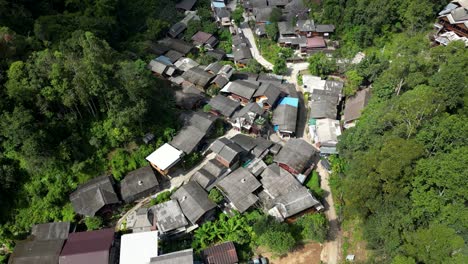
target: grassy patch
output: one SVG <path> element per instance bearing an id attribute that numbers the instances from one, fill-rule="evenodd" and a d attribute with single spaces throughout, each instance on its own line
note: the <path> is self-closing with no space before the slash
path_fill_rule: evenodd
<path id="1" fill-rule="evenodd" d="M 308 179 L 305 184 L 313 193 L 316 197 L 322 199 L 324 194 L 324 192 L 320 187 L 320 179 L 319 174 L 315 171 L 313 171 Z"/>

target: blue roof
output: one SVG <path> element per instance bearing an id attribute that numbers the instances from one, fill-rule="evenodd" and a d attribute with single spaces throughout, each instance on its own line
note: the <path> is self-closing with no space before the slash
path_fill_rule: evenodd
<path id="1" fill-rule="evenodd" d="M 157 61 L 161 62 L 167 65 L 172 65 L 172 63 L 170 59 L 167 57 L 162 55 L 158 57 L 157 56 L 156 61 Z"/>
<path id="2" fill-rule="evenodd" d="M 280 101 L 279 105 L 289 105 L 294 107 L 298 107 L 299 103 L 299 99 L 297 98 L 290 97 L 286 97 L 284 98 Z"/>
<path id="3" fill-rule="evenodd" d="M 213 7 L 216 8 L 221 8 L 226 7 L 225 3 L 221 2 L 212 2 Z"/>

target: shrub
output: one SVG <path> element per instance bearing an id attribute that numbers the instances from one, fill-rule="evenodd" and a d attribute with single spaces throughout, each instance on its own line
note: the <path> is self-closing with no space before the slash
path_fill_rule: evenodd
<path id="1" fill-rule="evenodd" d="M 211 105 L 207 104 L 203 107 L 203 111 L 206 112 L 210 112 L 212 108 Z"/>
<path id="2" fill-rule="evenodd" d="M 93 217 L 86 217 L 84 222 L 87 228 L 87 230 L 96 230 L 102 227 L 103 222 L 101 218 L 97 216 Z"/>
<path id="3" fill-rule="evenodd" d="M 274 159 L 273 155 L 269 154 L 267 156 L 266 154 L 265 160 L 264 160 L 267 165 L 268 165 L 272 164 Z"/>
<path id="4" fill-rule="evenodd" d="M 317 198 L 323 198 L 324 191 L 320 188 L 320 181 L 319 174 L 315 171 L 313 171 L 310 176 L 305 185 L 310 189 Z"/>
<path id="5" fill-rule="evenodd" d="M 295 224 L 301 232 L 302 239 L 309 240 L 313 240 L 322 243 L 325 241 L 327 235 L 328 229 L 328 222 L 324 215 L 316 213 L 317 214 L 309 214 L 301 217 L 297 220 Z"/>
<path id="6" fill-rule="evenodd" d="M 259 243 L 269 248 L 274 254 L 279 255 L 283 255 L 287 253 L 295 246 L 296 242 L 294 238 L 290 233 L 281 231 L 268 231 L 259 237 Z"/>
<path id="7" fill-rule="evenodd" d="M 210 200 L 212 200 L 214 203 L 219 204 L 224 198 L 220 191 L 218 189 L 214 188 L 212 189 L 211 189 L 208 196 Z"/>

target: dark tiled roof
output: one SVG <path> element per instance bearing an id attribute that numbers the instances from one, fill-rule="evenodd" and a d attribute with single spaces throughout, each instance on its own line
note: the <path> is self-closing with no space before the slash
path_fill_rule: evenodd
<path id="1" fill-rule="evenodd" d="M 133 171 L 129 172 L 121 182 L 120 187 L 122 199 L 127 202 L 133 201 L 138 195 L 142 193 L 146 193 L 148 190 L 152 190 L 156 188 L 159 184 L 155 174 L 150 165 L 143 167 Z"/>
<path id="2" fill-rule="evenodd" d="M 114 238 L 114 229 L 112 228 L 94 231 L 71 233 L 60 255 L 60 263 L 67 264 L 92 263 L 109 263 L 109 254 Z"/>
<path id="3" fill-rule="evenodd" d="M 279 130 L 282 131 L 289 131 L 294 133 L 296 130 L 297 116 L 298 108 L 296 107 L 290 106 L 292 105 L 282 104 L 284 105 L 279 105 L 274 111 L 272 121 L 273 124 L 278 126 Z"/>
<path id="4" fill-rule="evenodd" d="M 175 38 L 180 34 L 187 28 L 185 24 L 181 22 L 177 22 L 172 26 L 171 27 L 168 32 L 168 35 L 172 37 L 173 38 Z"/>
<path id="5" fill-rule="evenodd" d="M 314 147 L 305 141 L 301 139 L 297 139 L 291 138 L 285 145 L 274 159 L 274 161 L 281 164 L 285 164 L 292 168 L 301 173 L 309 166 L 313 163 L 316 153 Z"/>
<path id="6" fill-rule="evenodd" d="M 252 137 L 242 134 L 236 134 L 235 136 L 231 138 L 231 141 L 242 147 L 246 152 L 249 152 L 255 148 L 256 144 L 255 139 Z"/>
<path id="7" fill-rule="evenodd" d="M 252 57 L 252 56 L 251 52 L 249 48 L 245 46 L 240 46 L 242 47 L 235 48 L 234 53 L 234 60 L 240 63 L 247 64 Z"/>
<path id="8" fill-rule="evenodd" d="M 361 112 L 367 104 L 370 97 L 370 90 L 368 89 L 363 89 L 365 90 L 358 91 L 355 96 L 348 98 L 346 102 L 344 113 L 344 121 L 347 122 L 352 121 L 357 119 L 361 116 Z"/>
<path id="9" fill-rule="evenodd" d="M 252 152 L 255 155 L 253 156 L 259 157 L 274 144 L 272 141 L 260 137 L 256 137 L 258 138 L 255 138 L 255 143 L 256 145 Z"/>
<path id="10" fill-rule="evenodd" d="M 187 250 L 183 250 L 165 254 L 155 257 L 151 258 L 150 260 L 150 264 L 192 264 L 194 263 L 193 256 L 193 249 L 185 249 Z"/>
<path id="11" fill-rule="evenodd" d="M 177 5 L 176 3 L 176 8 L 185 10 L 187 11 L 192 9 L 195 4 L 197 0 L 181 0 Z"/>
<path id="12" fill-rule="evenodd" d="M 219 138 L 211 145 L 210 149 L 219 156 L 228 162 L 234 161 L 243 151 L 244 153 L 244 149 L 235 143 L 234 143 L 228 139 L 224 138 Z"/>
<path id="13" fill-rule="evenodd" d="M 43 264 L 58 263 L 60 253 L 62 249 L 65 239 L 56 239 L 54 240 L 28 240 L 18 241 L 15 246 L 14 251 L 11 255 L 9 261 L 10 264 Z"/>
<path id="14" fill-rule="evenodd" d="M 198 66 L 190 69 L 183 73 L 182 76 L 185 80 L 196 85 L 198 85 L 202 87 L 206 87 L 210 81 L 214 78 L 214 75 L 205 71 L 202 67 Z"/>
<path id="15" fill-rule="evenodd" d="M 223 60 L 226 55 L 227 54 L 223 51 L 216 49 L 215 50 L 211 50 L 206 52 L 206 55 L 209 56 L 210 56 L 218 60 Z"/>
<path id="16" fill-rule="evenodd" d="M 255 93 L 258 88 L 258 85 L 245 81 L 241 80 L 235 80 L 237 81 L 233 81 L 229 87 L 229 92 L 243 97 L 250 100 Z"/>
<path id="17" fill-rule="evenodd" d="M 261 182 L 264 188 L 267 192 L 272 198 L 276 198 L 284 194 L 298 190 L 302 186 L 296 178 L 287 171 L 280 167 L 276 164 L 271 164 L 265 169 L 261 175 Z"/>
<path id="18" fill-rule="evenodd" d="M 151 207 L 152 212 L 153 211 L 158 229 L 162 233 L 164 233 L 184 227 L 188 225 L 188 222 L 185 217 L 179 205 L 177 200 L 171 200 Z"/>
<path id="19" fill-rule="evenodd" d="M 195 173 L 192 178 L 195 181 L 203 188 L 206 189 L 216 180 L 216 177 L 209 173 L 205 170 L 203 169 L 198 170 L 200 171 L 195 172 Z"/>
<path id="20" fill-rule="evenodd" d="M 202 255 L 204 260 L 206 264 L 233 264 L 238 262 L 239 260 L 237 256 L 237 253 L 235 248 L 234 243 L 229 241 L 230 242 L 225 242 L 208 248 L 202 251 Z"/>
<path id="21" fill-rule="evenodd" d="M 195 127 L 191 126 L 186 126 L 188 127 L 183 127 L 180 132 L 176 135 L 170 143 L 172 146 L 188 154 L 192 153 L 196 148 L 202 140 L 205 137 L 206 133 L 204 133 Z"/>
<path id="22" fill-rule="evenodd" d="M 217 118 L 217 117 L 211 114 L 200 112 L 194 112 L 185 123 L 185 126 L 192 126 L 205 133 L 207 133 L 212 127 Z"/>
<path id="23" fill-rule="evenodd" d="M 312 32 L 316 30 L 315 24 L 313 20 L 309 19 L 305 20 L 298 20 L 296 24 L 299 31 L 306 32 Z"/>
<path id="24" fill-rule="evenodd" d="M 161 44 L 170 47 L 171 49 L 179 52 L 185 55 L 190 52 L 193 48 L 193 44 L 192 46 L 191 44 L 179 39 L 166 38 L 158 42 Z"/>
<path id="25" fill-rule="evenodd" d="M 213 109 L 217 111 L 221 114 L 226 117 L 231 117 L 234 112 L 239 108 L 240 104 L 239 102 L 230 99 L 226 97 L 221 95 L 217 95 L 217 96 L 211 99 L 209 103 L 209 105 L 211 105 Z"/>
<path id="26" fill-rule="evenodd" d="M 215 159 L 212 159 L 208 161 L 202 168 L 214 176 L 217 177 L 221 176 L 226 170 L 226 169 L 219 161 Z"/>
<path id="27" fill-rule="evenodd" d="M 218 87 L 222 88 L 223 87 L 229 82 L 229 79 L 221 75 L 217 75 L 213 80 L 212 83 L 215 83 Z"/>
<path id="28" fill-rule="evenodd" d="M 337 109 L 336 104 L 329 102 L 331 101 L 325 100 L 321 100 L 323 101 L 310 101 L 309 104 L 310 109 L 310 113 L 309 117 L 312 118 L 327 118 L 336 119 L 337 115 Z"/>
<path id="29" fill-rule="evenodd" d="M 216 207 L 216 205 L 208 198 L 208 194 L 206 192 L 198 183 L 191 181 L 184 185 L 179 188 L 171 197 L 173 199 L 177 199 L 182 210 L 184 214 L 189 220 L 192 224 L 196 224 L 199 219 L 207 212 Z"/>
<path id="30" fill-rule="evenodd" d="M 70 194 L 70 200 L 74 209 L 76 213 L 87 216 L 94 216 L 100 209 L 106 205 L 114 204 L 120 202 L 114 190 L 113 181 L 110 176 L 102 176 L 91 180 L 86 183 L 79 186 L 76 191 Z"/>
<path id="31" fill-rule="evenodd" d="M 183 54 L 177 51 L 173 50 L 169 50 L 164 56 L 165 56 L 173 63 L 174 63 L 182 57 L 183 57 Z"/>
<path id="32" fill-rule="evenodd" d="M 295 32 L 294 28 L 291 22 L 287 21 L 283 22 L 278 22 L 278 30 L 281 35 L 290 34 L 294 34 Z M 298 22 L 299 24 L 299 21 Z"/>
<path id="33" fill-rule="evenodd" d="M 233 204 L 240 213 L 244 212 L 258 201 L 258 197 L 252 193 L 261 186 L 260 182 L 246 169 L 242 167 L 240 167 L 217 183 L 217 187 L 222 191 Z"/>
<path id="34" fill-rule="evenodd" d="M 212 63 L 207 66 L 206 65 L 205 71 L 208 71 L 213 73 L 214 74 L 218 74 L 218 73 L 221 69 L 224 66 L 220 63 L 218 62 L 214 62 Z"/>
<path id="35" fill-rule="evenodd" d="M 236 118 L 240 117 L 244 117 L 249 113 L 254 113 L 258 115 L 263 115 L 264 111 L 262 107 L 261 107 L 256 103 L 252 102 L 250 103 L 249 103 L 244 107 L 242 109 L 235 113 L 233 117 Z"/>
<path id="36" fill-rule="evenodd" d="M 31 234 L 34 238 L 36 240 L 46 240 L 63 239 L 67 239 L 70 231 L 70 222 L 53 222 L 51 223 L 37 224 L 32 227 Z"/>
<path id="37" fill-rule="evenodd" d="M 273 84 L 269 83 L 262 83 L 261 85 L 254 95 L 254 97 L 264 96 L 268 98 L 267 99 L 266 102 L 271 106 L 273 106 L 281 95 L 281 89 L 277 86 Z"/>
<path id="38" fill-rule="evenodd" d="M 303 211 L 321 204 L 310 192 L 306 187 L 301 186 L 301 187 L 294 191 L 286 193 L 273 200 L 273 204 L 274 203 L 284 219 L 295 215 Z"/>

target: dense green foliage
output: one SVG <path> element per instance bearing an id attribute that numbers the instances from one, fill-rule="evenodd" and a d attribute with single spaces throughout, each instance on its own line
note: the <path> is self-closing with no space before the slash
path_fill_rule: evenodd
<path id="1" fill-rule="evenodd" d="M 212 188 L 214 189 L 211 189 L 208 195 L 209 199 L 215 203 L 218 204 L 224 199 L 224 197 L 221 193 L 217 188 Z"/>
<path id="2" fill-rule="evenodd" d="M 323 197 L 324 192 L 322 188 L 321 190 L 320 183 L 320 179 L 319 174 L 315 171 L 313 171 L 306 182 L 305 181 L 305 186 L 307 186 L 312 192 L 314 196 L 320 199 L 320 198 L 324 198 Z"/>
<path id="3" fill-rule="evenodd" d="M 299 218 L 295 225 L 298 226 L 301 231 L 302 240 L 311 240 L 316 241 L 322 243 L 325 241 L 327 235 L 328 227 L 328 222 L 326 218 L 323 214 L 308 214 Z"/>
<path id="4" fill-rule="evenodd" d="M 163 203 L 168 201 L 172 198 L 169 197 L 176 191 L 174 190 L 172 191 L 166 191 L 159 193 L 156 197 L 156 198 L 151 199 L 150 204 L 151 206 Z"/>
<path id="5" fill-rule="evenodd" d="M 103 221 L 101 217 L 96 216 L 94 217 L 86 217 L 84 220 L 84 222 L 87 228 L 87 230 L 96 230 L 102 227 L 103 223 Z"/>
<path id="6" fill-rule="evenodd" d="M 0 7 L 0 86 L 0 154 L 0 242 L 11 247 L 11 241 L 28 232 L 32 224 L 51 221 L 74 220 L 75 215 L 67 197 L 79 184 L 99 175 L 111 173 L 119 180 L 129 171 L 145 164 L 144 157 L 156 147 L 169 139 L 167 135 L 176 128 L 173 93 L 167 83 L 153 77 L 146 67 L 146 57 L 151 55 L 148 51 L 151 42 L 163 37 L 169 26 L 181 17 L 174 8 L 176 1 L 170 0 L 153 1 L 149 0 L 121 1 L 94 0 L 90 1 L 13 1 L 1 0 Z M 148 132 L 160 135 L 152 145 L 139 146 L 139 139 Z"/>
<path id="7" fill-rule="evenodd" d="M 325 54 L 320 52 L 321 53 L 316 53 L 310 56 L 308 59 L 309 66 L 308 67 L 310 74 L 322 77 L 323 78 L 337 70 L 337 68 L 335 60 L 331 58 L 328 58 Z"/>

